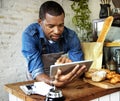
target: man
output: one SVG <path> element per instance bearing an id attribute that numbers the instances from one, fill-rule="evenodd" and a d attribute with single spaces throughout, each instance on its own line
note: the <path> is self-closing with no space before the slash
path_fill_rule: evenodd
<path id="1" fill-rule="evenodd" d="M 28 26 L 23 33 L 22 38 L 22 52 L 26 59 L 27 59 L 28 67 L 28 71 L 29 73 L 32 77 L 32 79 L 35 79 L 39 81 L 43 81 L 49 84 L 53 84 L 58 87 L 64 86 L 65 85 L 70 82 L 75 78 L 79 76 L 84 72 L 85 72 L 86 68 L 84 65 L 80 68 L 79 69 L 79 65 L 75 66 L 75 68 L 69 73 L 65 75 L 63 75 L 61 70 L 59 68 L 55 76 L 55 78 L 53 81 L 49 76 L 49 69 L 50 65 L 56 63 L 56 64 L 60 63 L 64 63 L 68 62 L 77 61 L 83 60 L 83 54 L 81 49 L 80 42 L 75 32 L 68 28 L 64 26 L 64 22 L 65 14 L 63 8 L 57 3 L 53 1 L 47 1 L 41 5 L 39 12 L 39 16 L 38 23 L 34 23 Z M 64 53 L 68 53 L 68 58 L 64 56 L 60 56 L 63 54 L 66 54 Z"/>

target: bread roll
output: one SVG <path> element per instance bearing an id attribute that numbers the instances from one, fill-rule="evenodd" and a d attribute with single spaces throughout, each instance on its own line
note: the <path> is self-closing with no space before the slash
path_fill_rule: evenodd
<path id="1" fill-rule="evenodd" d="M 110 81 L 110 83 L 115 84 L 120 81 L 119 77 L 117 76 L 113 77 Z"/>
<path id="2" fill-rule="evenodd" d="M 98 70 L 95 69 L 90 69 L 89 71 L 85 72 L 85 77 L 91 79 L 92 78 L 92 74 Z"/>
<path id="3" fill-rule="evenodd" d="M 106 79 L 106 75 L 107 73 L 105 71 L 101 70 L 102 71 L 97 71 L 92 74 L 92 81 L 99 82 Z"/>
<path id="4" fill-rule="evenodd" d="M 111 78 L 115 77 L 116 73 L 115 71 L 110 71 L 112 72 L 107 73 L 107 77 L 106 75 L 107 79 L 113 79 Z"/>

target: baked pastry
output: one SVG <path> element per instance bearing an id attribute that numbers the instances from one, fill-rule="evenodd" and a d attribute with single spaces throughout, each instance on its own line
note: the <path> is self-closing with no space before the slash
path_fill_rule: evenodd
<path id="1" fill-rule="evenodd" d="M 110 81 L 110 83 L 115 84 L 118 82 L 120 82 L 120 77 L 118 76 L 113 77 Z"/>
<path id="2" fill-rule="evenodd" d="M 85 77 L 89 79 L 93 78 L 92 77 L 92 74 L 98 70 L 94 69 L 90 69 L 89 71 L 85 72 Z"/>
<path id="3" fill-rule="evenodd" d="M 113 21 L 113 16 L 110 16 L 106 18 L 103 25 L 102 29 L 97 40 L 97 42 L 104 42 L 107 34 L 110 28 Z"/>
<path id="4" fill-rule="evenodd" d="M 106 79 L 106 73 L 107 75 L 106 71 L 102 70 L 101 70 L 94 72 L 92 75 L 92 81 L 98 82 L 102 81 Z"/>
<path id="5" fill-rule="evenodd" d="M 108 77 L 106 78 L 110 80 L 110 83 L 115 84 L 119 82 L 120 82 L 120 75 L 113 71 L 112 71 L 108 73 L 106 77 Z"/>
<path id="6" fill-rule="evenodd" d="M 107 74 L 106 78 L 109 79 L 113 79 L 111 78 L 115 77 L 116 73 L 115 71 L 112 71 L 108 73 Z"/>
<path id="7" fill-rule="evenodd" d="M 115 84 L 119 82 L 120 82 L 120 74 L 118 74 L 114 71 L 110 71 L 109 69 L 99 69 L 101 70 L 93 69 L 88 70 L 90 71 L 85 72 L 85 78 L 91 79 L 93 81 L 98 82 L 102 81 L 106 79 L 108 79 L 111 84 Z"/>

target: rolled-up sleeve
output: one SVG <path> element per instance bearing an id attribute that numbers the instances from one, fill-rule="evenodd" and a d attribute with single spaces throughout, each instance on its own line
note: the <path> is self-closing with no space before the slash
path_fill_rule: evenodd
<path id="1" fill-rule="evenodd" d="M 40 50 L 38 49 L 38 45 L 36 45 L 40 42 L 38 40 L 33 37 L 32 38 L 30 34 L 27 34 L 29 33 L 25 31 L 25 32 L 22 33 L 22 52 L 27 61 L 28 71 L 32 74 L 33 80 L 38 74 L 43 73 L 43 63 L 42 62 Z"/>

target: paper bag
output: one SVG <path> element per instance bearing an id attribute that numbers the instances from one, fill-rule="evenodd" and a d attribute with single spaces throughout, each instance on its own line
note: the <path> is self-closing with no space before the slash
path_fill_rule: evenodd
<path id="1" fill-rule="evenodd" d="M 103 43 L 101 42 L 85 42 L 81 43 L 81 44 L 84 55 L 84 59 L 87 60 L 93 60 L 93 62 L 90 68 L 91 70 L 91 68 L 94 69 L 101 69 L 102 68 L 102 64 L 103 50 Z"/>

